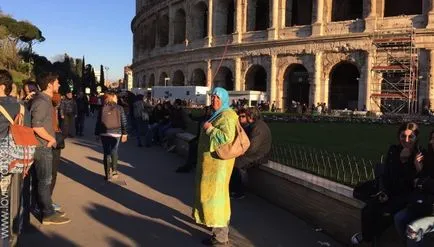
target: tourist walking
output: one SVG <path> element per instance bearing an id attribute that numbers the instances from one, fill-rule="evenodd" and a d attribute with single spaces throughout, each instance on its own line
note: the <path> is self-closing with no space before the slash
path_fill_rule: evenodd
<path id="1" fill-rule="evenodd" d="M 238 118 L 237 114 L 230 107 L 229 95 L 225 89 L 217 87 L 213 91 L 211 99 L 214 112 L 210 119 L 204 123 L 199 139 L 198 158 L 196 173 L 195 187 L 196 191 L 193 209 L 193 215 L 196 223 L 204 225 L 212 228 L 212 235 L 209 239 L 205 239 L 202 243 L 208 246 L 223 246 L 229 243 L 229 224 L 231 212 L 229 192 L 229 183 L 235 160 L 235 159 L 224 160 L 215 156 L 215 152 L 218 147 L 228 143 L 232 143 L 235 137 Z"/>
<path id="2" fill-rule="evenodd" d="M 77 107 L 76 103 L 73 98 L 72 92 L 68 92 L 65 99 L 61 101 L 60 109 L 60 113 L 62 121 L 62 132 L 65 138 L 70 137 L 74 137 L 74 125 L 75 125 L 74 121 L 77 115 Z"/>
<path id="3" fill-rule="evenodd" d="M 75 123 L 76 129 L 76 135 L 79 136 L 83 136 L 85 119 L 89 114 L 89 104 L 87 98 L 84 94 L 83 92 L 80 92 L 77 97 L 76 102 L 77 111 Z"/>
<path id="4" fill-rule="evenodd" d="M 112 92 L 109 92 L 104 95 L 104 104 L 98 116 L 95 129 L 95 135 L 100 136 L 103 147 L 104 156 L 103 159 L 105 175 L 105 179 L 109 180 L 112 178 L 116 179 L 118 176 L 118 149 L 120 141 L 125 142 L 127 141 L 127 118 L 123 108 L 117 104 L 117 98 L 116 94 Z"/>

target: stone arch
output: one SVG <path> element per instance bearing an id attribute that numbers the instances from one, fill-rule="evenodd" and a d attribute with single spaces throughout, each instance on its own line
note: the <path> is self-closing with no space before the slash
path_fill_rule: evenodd
<path id="1" fill-rule="evenodd" d="M 236 10 L 235 0 L 219 0 L 214 3 L 215 13 L 214 12 L 215 23 L 213 26 L 214 34 L 218 36 L 219 35 L 226 35 L 231 34 L 235 32 Z"/>
<path id="2" fill-rule="evenodd" d="M 286 0 L 285 15 L 285 26 L 288 27 L 292 26 L 309 25 L 312 23 L 313 1 L 314 0 Z"/>
<path id="3" fill-rule="evenodd" d="M 185 78 L 184 73 L 180 70 L 178 70 L 174 72 L 172 81 L 172 85 L 175 86 L 185 86 Z"/>
<path id="4" fill-rule="evenodd" d="M 190 31 L 191 35 L 191 39 L 194 40 L 202 39 L 208 36 L 208 8 L 206 4 L 202 1 L 199 2 L 193 6 L 191 15 L 192 21 L 192 26 Z"/>
<path id="5" fill-rule="evenodd" d="M 173 25 L 174 27 L 174 44 L 181 44 L 185 41 L 186 37 L 186 14 L 184 10 L 184 9 L 181 8 L 176 11 Z"/>
<path id="6" fill-rule="evenodd" d="M 245 86 L 246 90 L 259 91 L 267 92 L 267 72 L 265 68 L 263 66 L 259 65 L 252 65 L 248 70 L 245 77 Z"/>
<path id="7" fill-rule="evenodd" d="M 385 0 L 384 11 L 384 16 L 386 17 L 404 15 L 411 15 L 422 14 L 423 12 L 423 0 Z"/>
<path id="8" fill-rule="evenodd" d="M 169 39 L 169 18 L 167 14 L 160 16 L 158 22 L 158 29 L 159 45 L 160 47 L 164 47 L 168 45 Z"/>
<path id="9" fill-rule="evenodd" d="M 149 88 L 153 88 L 151 87 L 155 86 L 155 75 L 152 73 L 149 80 L 147 87 Z"/>
<path id="10" fill-rule="evenodd" d="M 307 69 L 304 65 L 300 64 L 290 64 L 285 71 L 284 77 L 283 90 L 284 97 L 285 101 L 284 104 L 286 108 L 290 107 L 293 101 L 303 104 L 309 105 L 310 86 L 309 79 L 309 73 Z"/>
<path id="11" fill-rule="evenodd" d="M 160 73 L 160 75 L 158 85 L 161 86 L 165 86 L 165 78 L 168 78 L 168 74 L 165 72 L 164 72 Z"/>
<path id="12" fill-rule="evenodd" d="M 202 69 L 198 68 L 193 71 L 192 76 L 191 85 L 198 86 L 206 86 L 207 82 L 206 74 L 205 73 Z"/>
<path id="13" fill-rule="evenodd" d="M 332 21 L 342 21 L 359 19 L 363 19 L 363 4 L 364 0 L 333 0 L 332 3 Z"/>
<path id="14" fill-rule="evenodd" d="M 233 91 L 235 87 L 234 86 L 234 80 L 232 71 L 228 67 L 222 66 L 224 67 L 220 67 L 220 68 L 216 75 L 214 79 L 213 86 L 216 87 L 222 87 L 229 91 Z"/>
<path id="15" fill-rule="evenodd" d="M 359 89 L 360 72 L 357 66 L 350 62 L 346 61 L 342 61 L 334 66 L 331 70 L 329 78 L 330 78 L 329 91 L 329 105 L 330 109 L 348 109 L 353 110 L 358 107 Z"/>
<path id="16" fill-rule="evenodd" d="M 270 26 L 270 1 L 268 0 L 250 0 L 248 1 L 247 26 L 247 31 L 256 31 L 265 30 L 269 28 Z"/>

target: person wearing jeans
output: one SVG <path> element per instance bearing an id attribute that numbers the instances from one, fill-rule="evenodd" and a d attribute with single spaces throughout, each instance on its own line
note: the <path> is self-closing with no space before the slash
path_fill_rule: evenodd
<path id="1" fill-rule="evenodd" d="M 104 154 L 103 161 L 104 165 L 105 179 L 109 180 L 112 178 L 116 179 L 118 176 L 118 149 L 120 141 L 125 142 L 127 141 L 127 118 L 123 108 L 117 104 L 117 95 L 111 92 L 107 92 L 105 95 L 105 104 L 99 113 L 95 128 L 95 135 L 100 136 L 103 147 Z"/>
<path id="2" fill-rule="evenodd" d="M 38 93 L 32 101 L 31 110 L 31 125 L 40 144 L 36 149 L 34 156 L 34 169 L 36 177 L 37 191 L 37 202 L 42 213 L 42 224 L 46 225 L 55 224 L 64 224 L 70 222 L 70 219 L 66 218 L 64 212 L 54 210 L 51 197 L 51 190 L 53 162 L 53 155 L 52 148 L 56 148 L 55 132 L 52 119 L 54 109 L 52 103 L 53 94 L 58 92 L 59 87 L 59 83 L 57 75 L 50 73 L 43 73 L 37 80 L 38 85 L 42 92 Z"/>

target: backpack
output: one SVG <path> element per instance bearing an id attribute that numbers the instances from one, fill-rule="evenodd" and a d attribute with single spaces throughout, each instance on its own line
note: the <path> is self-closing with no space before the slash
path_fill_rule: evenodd
<path id="1" fill-rule="evenodd" d="M 20 105 L 20 110 L 14 121 L 8 112 L 0 105 L 0 111 L 10 123 L 9 132 L 7 136 L 0 140 L 0 170 L 3 175 L 7 171 L 10 173 L 23 173 L 26 175 L 34 160 L 34 155 L 36 146 L 39 145 L 32 128 L 24 126 L 24 106 Z"/>
<path id="2" fill-rule="evenodd" d="M 104 125 L 106 129 L 116 129 L 121 127 L 121 125 L 120 112 L 117 105 L 113 105 L 107 104 L 103 106 L 101 120 L 102 124 Z"/>

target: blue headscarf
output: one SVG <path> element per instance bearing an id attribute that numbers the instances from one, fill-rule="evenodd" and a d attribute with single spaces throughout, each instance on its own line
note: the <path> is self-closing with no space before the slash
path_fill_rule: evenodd
<path id="1" fill-rule="evenodd" d="M 213 90 L 212 95 L 218 96 L 222 103 L 222 105 L 218 110 L 214 112 L 209 121 L 211 121 L 215 119 L 221 112 L 230 108 L 230 101 L 228 92 L 224 88 L 218 87 L 217 87 Z"/>

